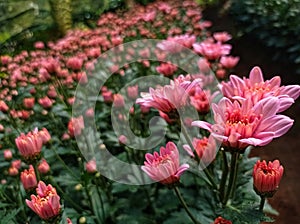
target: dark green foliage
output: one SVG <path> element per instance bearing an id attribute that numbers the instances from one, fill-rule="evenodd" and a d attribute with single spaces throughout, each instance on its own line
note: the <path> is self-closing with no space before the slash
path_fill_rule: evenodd
<path id="1" fill-rule="evenodd" d="M 275 60 L 286 61 L 296 64 L 298 69 L 298 73 L 300 73 L 300 58 L 299 54 L 300 50 L 300 0 L 294 0 L 290 1 L 286 0 L 268 0 L 264 1 L 256 0 L 244 0 L 246 1 L 233 0 L 230 11 L 234 18 L 239 24 L 242 31 L 246 34 L 251 34 L 255 36 L 268 46 L 275 49 L 276 53 L 273 57 Z"/>

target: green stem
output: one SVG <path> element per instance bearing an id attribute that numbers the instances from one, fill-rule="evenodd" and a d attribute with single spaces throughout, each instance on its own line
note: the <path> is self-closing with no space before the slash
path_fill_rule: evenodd
<path id="1" fill-rule="evenodd" d="M 263 196 L 261 196 L 260 207 L 259 206 L 259 211 L 263 212 L 263 210 L 265 203 L 265 199 L 267 199 Z"/>
<path id="2" fill-rule="evenodd" d="M 222 170 L 223 170 L 221 179 L 219 193 L 220 191 L 220 200 L 223 201 L 225 196 L 224 193 L 225 195 L 225 187 L 226 183 L 229 170 L 228 167 L 228 163 L 226 153 L 223 148 L 221 148 L 221 152 L 223 157 L 223 164 L 224 166 Z"/>
<path id="3" fill-rule="evenodd" d="M 183 122 L 181 122 L 182 132 L 187 142 L 192 149 L 194 153 L 196 159 L 200 167 L 204 172 L 210 183 L 213 188 L 216 189 L 218 188 L 216 183 L 215 183 L 214 179 L 211 174 L 202 164 L 198 155 L 188 134 Z"/>
<path id="4" fill-rule="evenodd" d="M 18 191 L 18 199 L 19 207 L 21 208 L 21 212 L 23 221 L 27 220 L 27 216 L 25 210 L 25 206 L 24 201 L 26 201 L 22 199 L 24 198 L 22 197 L 20 189 Z"/>
<path id="5" fill-rule="evenodd" d="M 38 170 L 38 162 L 35 162 L 33 165 L 36 177 L 37 181 L 37 183 L 41 180 L 39 171 Z"/>
<path id="6" fill-rule="evenodd" d="M 102 198 L 101 193 L 98 186 L 96 186 L 96 189 L 100 200 L 101 206 L 102 218 L 102 220 L 103 218 L 102 223 L 105 223 L 105 216 L 104 203 Z"/>
<path id="7" fill-rule="evenodd" d="M 189 216 L 195 224 L 200 224 L 193 215 L 190 211 L 187 205 L 180 192 L 178 187 L 174 187 L 174 192 L 175 190 L 176 195 L 180 201 L 185 210 Z"/>
<path id="8" fill-rule="evenodd" d="M 237 152 L 232 152 L 231 158 L 230 173 L 228 186 L 224 201 L 223 200 L 223 204 L 226 204 L 228 200 L 232 193 L 236 179 L 237 173 L 239 153 Z"/>

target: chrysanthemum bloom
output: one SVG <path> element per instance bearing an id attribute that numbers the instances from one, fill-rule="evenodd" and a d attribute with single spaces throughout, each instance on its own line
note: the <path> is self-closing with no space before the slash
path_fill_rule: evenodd
<path id="1" fill-rule="evenodd" d="M 239 57 L 227 56 L 222 56 L 220 60 L 220 64 L 225 68 L 230 69 L 236 66 L 240 58 Z"/>
<path id="2" fill-rule="evenodd" d="M 231 49 L 231 45 L 227 44 L 217 43 L 205 42 L 201 42 L 203 43 L 197 43 L 193 44 L 194 51 L 199 54 L 200 54 L 209 60 L 214 60 L 218 59 L 222 56 L 227 55 L 230 53 Z"/>
<path id="3" fill-rule="evenodd" d="M 278 188 L 281 179 L 284 171 L 283 167 L 278 160 L 274 160 L 273 162 L 269 161 L 268 164 L 264 159 L 261 163 L 261 161 L 257 161 L 253 169 L 253 180 L 254 188 L 257 193 L 257 194 L 268 197 L 272 197 Z"/>
<path id="4" fill-rule="evenodd" d="M 71 119 L 68 124 L 68 132 L 71 137 L 78 136 L 81 134 L 82 130 L 83 128 L 84 130 L 84 123 L 83 116 L 80 116 L 76 118 L 71 118 Z"/>
<path id="5" fill-rule="evenodd" d="M 149 89 L 149 93 L 141 93 L 142 98 L 138 98 L 135 103 L 148 107 L 152 107 L 157 109 L 167 114 L 183 107 L 188 104 L 189 93 L 195 86 L 199 85 L 199 80 L 189 81 L 185 80 L 181 81 L 176 79 L 175 81 L 171 81 L 170 85 L 166 85 L 162 87 L 159 87 L 155 89 L 151 88 Z"/>
<path id="6" fill-rule="evenodd" d="M 215 159 L 216 153 L 216 143 L 213 137 L 211 137 L 207 138 L 205 137 L 201 139 L 195 138 L 194 138 L 192 143 L 197 155 L 202 162 L 206 165 L 207 165 Z M 183 145 L 183 147 L 187 152 L 190 156 L 195 157 L 194 153 L 190 146 L 186 144 L 187 145 Z"/>
<path id="7" fill-rule="evenodd" d="M 18 149 L 20 153 L 26 161 L 27 160 L 37 160 L 40 155 L 43 144 L 43 140 L 40 136 L 37 129 L 34 129 L 36 130 L 30 132 L 25 135 L 24 133 L 21 133 L 21 135 L 15 139 L 15 142 Z"/>
<path id="8" fill-rule="evenodd" d="M 215 219 L 213 224 L 232 224 L 232 222 L 228 220 L 227 220 L 220 216 L 221 217 L 219 217 Z"/>
<path id="9" fill-rule="evenodd" d="M 215 32 L 213 35 L 214 39 L 219 42 L 225 42 L 229 41 L 232 37 L 229 33 L 225 32 Z"/>
<path id="10" fill-rule="evenodd" d="M 22 183 L 25 190 L 30 190 L 36 187 L 37 186 L 37 182 L 36 175 L 34 169 L 32 165 L 30 165 L 28 170 L 25 170 L 21 172 L 20 178 Z"/>
<path id="11" fill-rule="evenodd" d="M 179 181 L 180 177 L 183 173 L 185 171 L 189 168 L 189 164 L 184 164 L 180 166 L 179 161 L 179 154 L 178 150 L 176 146 L 173 142 L 168 142 L 165 148 L 163 147 L 160 148 L 160 153 L 156 152 L 152 154 L 148 153 L 145 155 L 146 161 L 144 162 L 144 166 L 142 166 L 142 170 L 152 179 L 161 183 L 168 185 L 176 183 Z"/>
<path id="12" fill-rule="evenodd" d="M 44 182 L 40 181 L 36 190 L 36 191 L 38 195 L 31 195 L 31 201 L 26 199 L 26 204 L 42 219 L 47 221 L 52 220 L 59 216 L 61 211 L 60 198 L 56 193 L 56 189 L 51 186 L 50 183 L 47 187 Z"/>
<path id="13" fill-rule="evenodd" d="M 258 146 L 264 146 L 273 140 L 273 139 L 281 136 L 287 132 L 293 124 L 293 120 L 286 116 L 276 114 L 280 105 L 280 101 L 275 97 L 269 97 L 264 99 L 253 105 L 250 99 L 247 99 L 241 102 L 235 101 L 233 102 L 224 96 L 218 104 L 213 104 L 212 106 L 215 124 L 211 124 L 204 121 L 194 121 L 191 125 L 200 127 L 209 130 L 217 140 L 222 141 L 222 145 L 226 148 L 236 149 L 242 151 L 249 145 Z"/>
<path id="14" fill-rule="evenodd" d="M 224 96 L 230 99 L 251 99 L 254 105 L 259 101 L 269 96 L 276 96 L 280 102 L 280 107 L 278 112 L 282 112 L 291 106 L 294 102 L 294 100 L 298 98 L 300 94 L 300 85 L 295 85 L 281 86 L 281 79 L 278 75 L 269 80 L 264 81 L 263 75 L 261 69 L 256 66 L 250 72 L 249 78 L 244 78 L 242 79 L 235 75 L 230 75 L 230 81 L 226 82 L 222 82 L 221 89 Z"/>

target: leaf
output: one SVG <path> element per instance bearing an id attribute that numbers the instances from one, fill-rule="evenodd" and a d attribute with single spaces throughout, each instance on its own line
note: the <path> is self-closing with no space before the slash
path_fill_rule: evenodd
<path id="1" fill-rule="evenodd" d="M 1 216 L 0 223 L 3 224 L 11 224 L 16 223 L 15 220 L 16 215 L 18 214 L 21 209 L 20 208 L 18 209 L 14 209 L 9 211 L 8 214 L 3 215 L 5 216 Z"/>

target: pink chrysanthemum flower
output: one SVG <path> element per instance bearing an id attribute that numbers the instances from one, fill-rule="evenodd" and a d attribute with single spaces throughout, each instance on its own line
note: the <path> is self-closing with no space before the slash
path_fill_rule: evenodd
<path id="1" fill-rule="evenodd" d="M 163 147 L 160 148 L 160 153 L 156 152 L 152 154 L 148 153 L 145 155 L 146 161 L 144 162 L 144 166 L 142 166 L 142 170 L 152 179 L 161 183 L 167 185 L 175 183 L 179 181 L 180 177 L 183 173 L 185 171 L 189 168 L 189 164 L 184 164 L 180 166 L 179 161 L 179 154 L 178 150 L 176 146 L 173 142 L 168 142 L 165 148 Z"/>
<path id="2" fill-rule="evenodd" d="M 254 189 L 258 194 L 263 195 L 270 197 L 272 197 L 278 188 L 281 179 L 284 171 L 283 167 L 278 160 L 274 160 L 273 162 L 269 161 L 268 164 L 264 159 L 261 163 L 261 161 L 257 161 L 255 165 L 254 164 L 253 175 Z"/>
<path id="3" fill-rule="evenodd" d="M 44 182 L 40 181 L 36 190 L 38 195 L 31 195 L 31 200 L 26 199 L 26 203 L 41 219 L 46 220 L 51 220 L 58 216 L 59 215 L 61 210 L 60 199 L 59 195 L 56 193 L 56 189 L 51 186 L 50 184 L 46 186 Z"/>
<path id="4" fill-rule="evenodd" d="M 37 157 L 40 155 L 43 144 L 43 140 L 40 135 L 37 129 L 35 129 L 35 130 L 28 133 L 26 135 L 23 133 L 15 139 L 15 142 L 18 149 L 21 155 L 26 159 Z"/>
<path id="5" fill-rule="evenodd" d="M 202 55 L 209 60 L 214 60 L 218 59 L 222 56 L 227 55 L 230 53 L 232 47 L 229 44 L 213 43 L 207 41 L 205 42 L 197 43 L 193 44 L 193 48 L 195 52 Z"/>
<path id="6" fill-rule="evenodd" d="M 259 101 L 267 97 L 272 96 L 276 96 L 280 102 L 280 106 L 278 112 L 282 112 L 291 106 L 294 102 L 294 100 L 298 98 L 300 94 L 300 86 L 296 85 L 280 86 L 281 82 L 281 79 L 278 75 L 269 80 L 264 81 L 263 75 L 261 69 L 256 66 L 250 72 L 249 78 L 244 78 L 242 79 L 235 75 L 230 75 L 230 81 L 222 83 L 221 88 L 224 96 L 230 99 L 251 99 L 254 105 Z"/>
<path id="7" fill-rule="evenodd" d="M 157 109 L 165 113 L 168 113 L 176 109 L 184 107 L 188 102 L 189 93 L 195 86 L 199 84 L 199 80 L 190 81 L 184 80 L 178 81 L 180 80 L 174 80 L 176 81 L 171 81 L 170 85 L 166 85 L 162 87 L 159 87 L 155 89 L 151 88 L 149 89 L 149 93 L 141 93 L 142 98 L 138 98 L 136 101 L 137 104 L 148 107 L 152 107 Z"/>
<path id="8" fill-rule="evenodd" d="M 200 127 L 209 130 L 215 138 L 221 141 L 223 146 L 225 147 L 243 150 L 249 145 L 258 146 L 264 146 L 273 140 L 273 139 L 281 136 L 287 132 L 293 124 L 293 120 L 286 116 L 276 114 L 280 106 L 280 101 L 275 97 L 266 98 L 253 105 L 250 99 L 241 102 L 235 101 L 233 102 L 224 96 L 218 104 L 213 104 L 212 107 L 214 114 L 214 118 L 215 124 L 211 124 L 204 121 L 194 121 L 191 125 Z"/>

